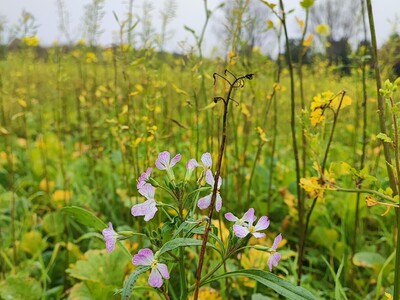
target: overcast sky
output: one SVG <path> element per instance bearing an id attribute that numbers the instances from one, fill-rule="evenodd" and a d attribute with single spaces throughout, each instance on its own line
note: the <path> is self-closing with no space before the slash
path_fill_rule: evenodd
<path id="1" fill-rule="evenodd" d="M 39 26 L 37 34 L 42 44 L 50 44 L 55 41 L 61 41 L 65 40 L 59 29 L 59 16 L 57 6 L 57 0 L 0 0 L 0 15 L 6 18 L 6 27 L 9 28 L 16 24 L 21 17 L 21 13 L 24 9 L 32 14 L 36 19 Z M 190 44 L 194 44 L 193 36 L 182 28 L 186 25 L 194 29 L 199 33 L 204 22 L 205 17 L 203 0 L 174 0 L 177 5 L 176 16 L 168 27 L 174 33 L 168 41 L 167 50 L 181 52 L 180 42 L 185 41 Z M 400 5 L 399 0 L 374 0 L 373 5 L 377 35 L 379 46 L 385 41 L 394 28 L 395 21 L 400 22 Z M 109 45 L 116 41 L 116 33 L 119 27 L 113 15 L 114 11 L 122 20 L 126 16 L 128 0 L 105 0 L 105 13 L 102 24 L 103 32 L 99 40 L 101 44 Z M 64 0 L 65 8 L 69 15 L 70 30 L 72 37 L 76 40 L 82 37 L 82 27 L 85 5 L 89 4 L 92 0 Z M 205 38 L 205 47 L 208 52 L 219 43 L 215 32 L 220 28 L 217 23 L 219 15 L 215 15 L 208 27 Z M 166 0 L 152 0 L 153 9 L 152 16 L 154 29 L 159 32 L 161 27 L 160 14 Z M 286 9 L 295 8 L 292 18 L 296 16 L 302 16 L 302 9 L 298 7 L 299 0 L 284 0 Z M 135 16 L 141 17 L 143 0 L 133 0 L 134 7 L 133 12 Z M 297 35 L 299 31 L 293 21 L 289 33 L 292 37 Z M 214 9 L 222 0 L 208 0 L 210 10 Z M 400 30 L 400 25 L 395 29 Z M 277 2 L 276 0 L 272 0 L 269 2 Z"/>

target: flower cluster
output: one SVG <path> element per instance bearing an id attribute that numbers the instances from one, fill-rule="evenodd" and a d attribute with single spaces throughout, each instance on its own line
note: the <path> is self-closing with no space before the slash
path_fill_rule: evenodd
<path id="1" fill-rule="evenodd" d="M 195 210 L 195 205 L 202 210 L 208 208 L 211 204 L 214 186 L 216 189 L 215 208 L 218 213 L 222 207 L 222 198 L 219 191 L 222 184 L 222 179 L 219 175 L 218 180 L 212 171 L 212 158 L 210 153 L 204 153 L 201 157 L 201 163 L 192 157 L 186 164 L 186 172 L 183 184 L 184 185 L 189 181 L 193 173 L 196 168 L 201 168 L 201 173 L 197 180 L 199 191 L 193 203 L 193 210 Z M 152 176 L 153 169 L 150 167 L 140 175 L 136 186 L 140 195 L 144 197 L 145 201 L 135 205 L 131 208 L 131 214 L 136 217 L 143 216 L 146 222 L 152 219 L 158 211 L 158 207 L 165 205 L 169 205 L 156 200 L 156 189 L 168 189 L 159 184 Z M 262 216 L 257 220 L 254 209 L 250 208 L 240 219 L 230 212 L 225 214 L 225 218 L 230 221 L 235 222 L 233 226 L 233 232 L 236 237 L 241 239 L 251 235 L 257 238 L 265 237 L 265 233 L 261 232 L 269 227 L 270 222 L 267 216 Z M 132 259 L 132 263 L 137 266 L 146 266 L 151 268 L 150 275 L 148 281 L 150 286 L 160 288 L 163 283 L 163 279 L 169 279 L 169 272 L 166 264 L 159 262 L 158 253 L 154 254 L 150 248 L 145 248 L 140 250 Z M 171 154 L 167 151 L 163 151 L 158 156 L 154 166 L 159 170 L 165 171 L 171 185 L 173 187 L 170 192 L 177 195 L 181 192 L 174 192 L 180 189 L 182 185 L 175 183 L 175 175 L 172 168 L 182 159 L 181 154 L 177 154 L 171 158 Z M 117 239 L 122 238 L 127 234 L 121 231 L 119 235 L 113 228 L 110 222 L 109 227 L 103 230 L 103 235 L 106 242 L 106 248 L 109 253 L 114 250 Z M 275 239 L 272 247 L 267 250 L 270 254 L 268 261 L 269 268 L 272 270 L 272 266 L 277 266 L 281 256 L 276 250 L 282 238 L 281 233 Z M 207 184 L 212 192 L 199 198 L 199 193 L 207 188 L 203 187 Z"/>

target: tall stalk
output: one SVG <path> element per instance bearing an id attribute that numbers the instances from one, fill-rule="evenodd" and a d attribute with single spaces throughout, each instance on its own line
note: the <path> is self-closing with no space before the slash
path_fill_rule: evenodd
<path id="1" fill-rule="evenodd" d="M 291 119 L 290 123 L 292 139 L 294 160 L 295 162 L 296 184 L 296 188 L 298 203 L 298 210 L 299 234 L 298 261 L 298 285 L 301 281 L 302 272 L 303 254 L 304 242 L 305 237 L 304 234 L 305 233 L 304 226 L 304 219 L 305 211 L 303 194 L 300 189 L 299 182 L 300 184 L 300 175 L 301 173 L 299 159 L 299 152 L 297 143 L 296 130 L 296 120 L 295 111 L 296 107 L 295 98 L 294 73 L 291 56 L 291 51 L 289 45 L 289 40 L 287 28 L 286 23 L 286 14 L 284 10 L 283 0 L 280 0 L 279 3 L 282 15 L 281 20 L 284 31 L 285 40 L 286 48 L 286 57 L 289 70 L 290 78 L 291 104 Z"/>
<path id="2" fill-rule="evenodd" d="M 381 133 L 387 134 L 385 111 L 385 103 L 383 97 L 379 92 L 382 86 L 379 67 L 379 63 L 375 30 L 375 26 L 372 8 L 371 0 L 366 0 L 368 13 L 369 25 L 374 63 L 376 85 L 378 102 L 378 114 Z M 396 222 L 397 222 L 395 230 L 396 234 L 395 238 L 396 240 L 396 250 L 395 267 L 394 290 L 393 299 L 400 299 L 400 228 L 400 216 L 399 209 L 396 207 Z M 391 151 L 391 147 L 390 143 L 383 141 L 384 155 L 390 186 L 393 191 L 393 196 L 398 195 L 398 189 L 396 183 L 390 151 Z M 394 135 L 398 135 L 397 131 Z"/>
<path id="3" fill-rule="evenodd" d="M 215 97 L 214 102 L 222 101 L 224 105 L 223 114 L 222 129 L 222 133 L 219 151 L 215 176 L 214 180 L 215 182 L 212 193 L 210 206 L 207 223 L 205 229 L 203 240 L 199 257 L 199 261 L 196 273 L 196 279 L 194 295 L 194 300 L 198 299 L 202 269 L 204 262 L 206 247 L 211 226 L 211 220 L 213 215 L 217 192 L 218 187 L 218 183 L 221 171 L 222 165 L 222 159 L 224 155 L 226 143 L 227 135 L 227 119 L 229 104 L 230 100 L 232 100 L 231 95 L 234 89 L 244 87 L 244 80 L 247 79 L 251 80 L 254 74 L 248 74 L 244 76 L 238 77 L 234 76 L 233 74 L 226 70 L 224 76 L 214 73 L 213 77 L 214 79 L 214 85 L 215 85 L 217 77 L 221 78 L 229 84 L 229 88 L 227 94 L 225 98 L 221 97 Z M 228 72 L 234 77 L 234 81 L 230 82 L 225 76 L 226 76 Z"/>

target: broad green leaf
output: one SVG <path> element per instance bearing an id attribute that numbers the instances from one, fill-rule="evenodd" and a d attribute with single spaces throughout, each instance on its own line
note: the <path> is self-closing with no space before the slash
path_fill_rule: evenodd
<path id="1" fill-rule="evenodd" d="M 378 253 L 374 252 L 359 252 L 354 255 L 353 260 L 354 265 L 361 267 L 372 268 L 375 272 L 379 272 L 382 266 L 385 262 L 385 258 Z"/>
<path id="2" fill-rule="evenodd" d="M 201 285 L 205 285 L 213 281 L 219 280 L 228 277 L 228 278 L 233 276 L 246 277 L 255 280 L 261 284 L 265 286 L 270 288 L 279 294 L 289 299 L 298 300 L 307 300 L 316 299 L 315 296 L 305 289 L 299 286 L 296 286 L 289 282 L 271 273 L 264 271 L 256 269 L 249 269 L 245 270 L 241 270 L 229 272 L 214 277 L 201 283 Z"/>
<path id="3" fill-rule="evenodd" d="M 126 266 L 131 260 L 125 255 L 121 249 L 117 248 L 111 253 L 106 253 L 105 251 L 95 250 L 90 250 L 85 253 L 86 259 L 79 260 L 66 271 L 71 275 L 70 276 L 78 279 L 101 283 L 107 285 L 117 287 L 121 286 L 123 281 Z"/>
<path id="4" fill-rule="evenodd" d="M 82 208 L 74 206 L 69 206 L 71 207 L 65 207 L 61 209 L 62 212 L 67 213 L 70 217 L 83 225 L 93 228 L 99 231 L 101 231 L 107 227 L 108 227 L 104 222 L 97 217 L 91 212 Z"/>
<path id="5" fill-rule="evenodd" d="M 33 300 L 40 299 L 42 293 L 42 289 L 40 283 L 34 279 L 29 277 L 25 275 L 18 274 L 16 275 L 10 275 L 4 280 L 0 281 L 0 299 L 16 299 Z"/>
<path id="6" fill-rule="evenodd" d="M 123 290 L 122 291 L 122 295 L 121 299 L 125 299 L 126 300 L 130 299 L 133 289 L 139 276 L 143 273 L 150 269 L 150 267 L 148 266 L 140 266 L 133 272 L 132 272 L 124 284 Z"/>
<path id="7" fill-rule="evenodd" d="M 42 250 L 46 248 L 46 241 L 42 238 L 42 234 L 38 231 L 31 231 L 24 234 L 21 239 L 20 246 L 23 251 L 29 253 L 33 255 L 40 253 Z"/>
<path id="8" fill-rule="evenodd" d="M 85 281 L 87 282 L 82 282 L 74 285 L 71 290 L 68 299 L 73 300 L 90 300 L 94 299 L 99 300 L 107 300 L 116 299 L 114 300 L 120 299 L 119 295 L 114 295 L 115 288 L 111 286 L 106 286 L 106 285 L 93 282 Z"/>

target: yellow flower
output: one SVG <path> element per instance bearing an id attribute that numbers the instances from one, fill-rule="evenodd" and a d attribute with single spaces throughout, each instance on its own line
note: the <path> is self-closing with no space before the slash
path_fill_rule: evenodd
<path id="1" fill-rule="evenodd" d="M 203 287 L 199 289 L 198 299 L 201 300 L 222 300 L 222 297 L 220 293 L 216 290 L 212 288 L 208 287 Z M 189 299 L 194 299 L 192 295 Z"/>
<path id="2" fill-rule="evenodd" d="M 96 63 L 98 61 L 97 58 L 96 54 L 93 52 L 88 52 L 86 55 L 86 62 L 89 63 Z"/>
<path id="3" fill-rule="evenodd" d="M 37 36 L 24 36 L 22 40 L 24 44 L 30 47 L 37 47 L 39 44 L 39 40 Z"/>
<path id="4" fill-rule="evenodd" d="M 66 202 L 70 201 L 72 197 L 72 192 L 67 190 L 55 190 L 52 196 L 52 200 L 55 205 L 59 208 L 63 207 L 64 206 Z"/>
<path id="5" fill-rule="evenodd" d="M 323 36 L 329 36 L 331 34 L 331 30 L 329 25 L 325 24 L 321 24 L 317 25 L 315 29 L 317 33 Z"/>

